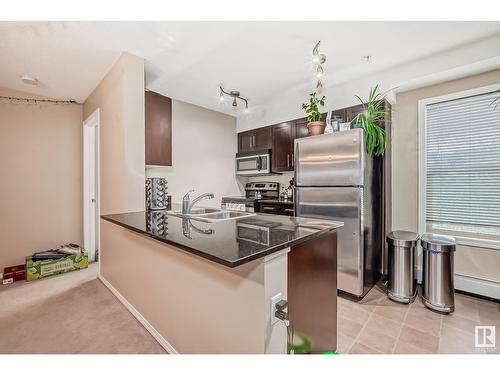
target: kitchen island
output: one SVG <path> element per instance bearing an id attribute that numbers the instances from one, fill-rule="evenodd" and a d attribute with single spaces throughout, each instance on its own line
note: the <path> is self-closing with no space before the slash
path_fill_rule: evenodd
<path id="1" fill-rule="evenodd" d="M 271 317 L 272 300 L 281 293 L 281 299 L 290 301 L 290 321 L 294 324 L 294 312 L 298 326 L 306 327 L 317 318 L 311 315 L 307 318 L 307 305 L 319 299 L 336 302 L 336 231 L 343 223 L 306 218 L 259 214 L 236 219 L 206 222 L 169 215 L 165 210 L 104 215 L 101 220 L 101 279 L 122 302 L 170 353 L 286 353 L 287 331 L 284 324 Z M 327 321 L 336 325 L 336 314 L 331 303 L 325 303 L 332 311 L 321 310 L 321 314 L 328 314 Z M 306 329 L 314 336 L 329 331 L 314 325 Z M 320 346 L 324 345 L 320 337 L 316 341 Z M 325 350 L 336 350 L 330 346 Z"/>

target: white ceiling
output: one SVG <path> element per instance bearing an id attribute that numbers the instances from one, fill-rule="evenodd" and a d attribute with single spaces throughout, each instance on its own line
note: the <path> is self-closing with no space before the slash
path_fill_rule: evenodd
<path id="1" fill-rule="evenodd" d="M 73 99 L 83 102 L 109 70 L 123 50 L 142 57 L 146 60 L 146 86 L 150 89 L 174 98 L 229 114 L 238 115 L 229 104 L 221 105 L 218 99 L 218 85 L 222 83 L 226 90 L 236 89 L 249 98 L 251 111 L 265 108 L 267 103 L 285 90 L 295 89 L 306 93 L 314 87 L 314 77 L 310 51 L 317 40 L 321 40 L 320 51 L 327 55 L 324 80 L 327 85 L 338 84 L 413 61 L 493 35 L 500 33 L 500 22 L 0 22 L 0 86 L 61 99 Z M 37 87 L 23 84 L 18 76 L 25 74 L 38 78 L 41 84 Z M 372 55 L 372 62 L 365 63 L 363 55 Z"/>

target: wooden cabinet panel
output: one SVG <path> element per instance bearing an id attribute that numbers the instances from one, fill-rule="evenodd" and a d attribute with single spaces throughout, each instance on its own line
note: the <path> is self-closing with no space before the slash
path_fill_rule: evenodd
<path id="1" fill-rule="evenodd" d="M 308 123 L 307 118 L 302 118 L 294 121 L 294 138 L 300 138 L 309 136 L 308 131 L 307 125 Z"/>
<path id="2" fill-rule="evenodd" d="M 252 151 L 269 149 L 272 147 L 271 132 L 271 127 L 265 127 L 242 132 L 238 134 L 238 152 L 245 152 Z"/>
<path id="3" fill-rule="evenodd" d="M 273 214 L 277 215 L 294 216 L 294 210 L 293 205 L 289 204 L 277 203 L 273 203 L 259 202 L 258 205 L 258 212 L 265 213 Z"/>
<path id="4" fill-rule="evenodd" d="M 274 172 L 293 171 L 293 142 L 294 138 L 292 133 L 293 127 L 293 122 L 287 122 L 273 126 L 272 131 L 272 169 Z"/>
<path id="5" fill-rule="evenodd" d="M 271 128 L 269 127 L 265 127 L 263 128 L 259 128 L 254 130 L 254 150 L 269 149 L 272 147 L 271 132 Z"/>
<path id="6" fill-rule="evenodd" d="M 259 203 L 259 212 L 271 214 L 280 214 L 281 210 L 281 206 L 278 204 L 273 204 Z"/>
<path id="7" fill-rule="evenodd" d="M 243 152 L 252 151 L 253 149 L 253 138 L 254 132 L 252 131 L 247 131 L 238 134 L 238 152 Z"/>
<path id="8" fill-rule="evenodd" d="M 346 111 L 346 121 L 350 122 L 353 121 L 356 116 L 364 111 L 364 108 L 362 104 L 346 108 L 345 113 Z"/>
<path id="9" fill-rule="evenodd" d="M 171 99 L 151 91 L 145 91 L 145 159 L 147 165 L 172 166 L 172 134 Z"/>

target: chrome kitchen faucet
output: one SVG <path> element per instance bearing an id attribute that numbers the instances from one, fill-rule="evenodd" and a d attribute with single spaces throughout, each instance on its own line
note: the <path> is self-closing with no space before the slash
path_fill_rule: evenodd
<path id="1" fill-rule="evenodd" d="M 190 214 L 191 210 L 196 203 L 203 199 L 213 199 L 215 194 L 211 193 L 206 193 L 199 196 L 191 201 L 190 198 L 189 194 L 195 190 L 191 189 L 183 196 L 182 209 L 182 213 L 185 215 Z"/>

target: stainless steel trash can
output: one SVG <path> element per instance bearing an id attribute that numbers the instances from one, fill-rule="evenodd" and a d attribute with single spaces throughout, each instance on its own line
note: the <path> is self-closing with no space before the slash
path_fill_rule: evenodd
<path id="1" fill-rule="evenodd" d="M 389 298 L 397 302 L 406 303 L 410 303 L 414 301 L 416 296 L 416 284 L 414 276 L 414 263 L 415 251 L 418 240 L 418 236 L 416 233 L 407 231 L 394 231 L 389 234 L 386 239 L 388 244 L 388 285 L 387 294 Z"/>
<path id="2" fill-rule="evenodd" d="M 450 236 L 431 234 L 424 234 L 421 238 L 421 243 L 423 250 L 423 280 L 422 297 L 424 305 L 433 310 L 441 312 L 450 313 L 454 311 L 454 253 L 456 249 L 456 242 L 454 238 Z"/>

